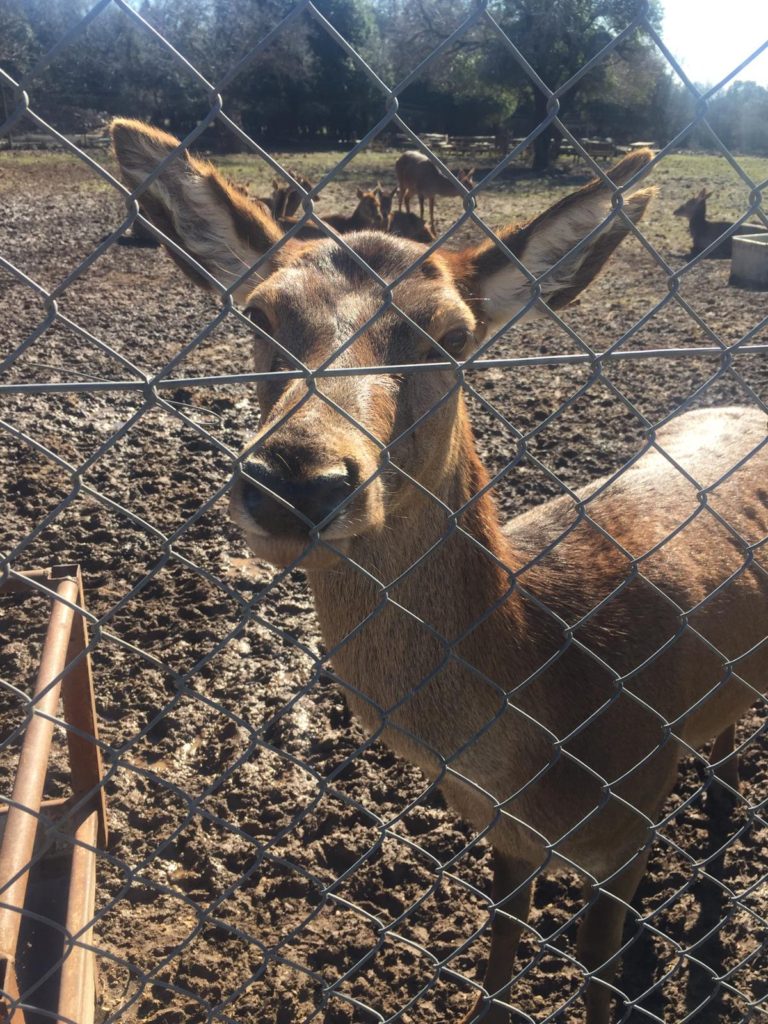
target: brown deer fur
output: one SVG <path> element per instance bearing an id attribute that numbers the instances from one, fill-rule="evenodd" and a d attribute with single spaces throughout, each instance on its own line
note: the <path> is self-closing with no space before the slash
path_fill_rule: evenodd
<path id="1" fill-rule="evenodd" d="M 379 181 L 375 190 L 375 194 L 379 202 L 381 213 L 385 223 L 388 223 L 392 209 L 393 200 L 398 190 L 397 186 L 389 190 L 384 189 Z"/>
<path id="2" fill-rule="evenodd" d="M 417 214 L 400 211 L 393 211 L 388 218 L 387 229 L 389 233 L 415 241 L 429 243 L 435 240 L 435 235 L 424 221 Z"/>
<path id="3" fill-rule="evenodd" d="M 332 214 L 322 218 L 323 222 L 329 225 L 339 234 L 346 234 L 360 230 L 384 230 L 385 223 L 377 196 L 374 191 L 366 191 L 357 188 L 358 203 L 352 214 Z M 306 224 L 293 237 L 306 240 L 326 238 L 329 236 L 316 224 Z M 298 218 L 282 217 L 279 222 L 286 232 L 298 223 Z"/>
<path id="4" fill-rule="evenodd" d="M 294 186 L 275 177 L 272 182 L 273 191 L 270 197 L 262 197 L 261 201 L 269 207 L 274 219 L 293 217 L 300 206 L 303 196 L 302 189 L 308 193 L 313 187 L 313 183 L 308 179 L 294 171 L 288 170 L 301 188 Z"/>
<path id="5" fill-rule="evenodd" d="M 388 191 L 379 182 L 375 191 L 380 204 L 382 216 L 386 225 L 386 229 L 389 233 L 416 241 L 428 243 L 435 240 L 435 235 L 417 214 L 392 211 L 394 197 L 398 190 L 397 186 Z"/>
<path id="6" fill-rule="evenodd" d="M 448 178 L 423 154 L 417 151 L 407 151 L 398 158 L 395 165 L 399 194 L 399 210 L 405 204 L 406 211 L 410 213 L 410 199 L 412 195 L 418 196 L 420 208 L 420 217 L 424 220 L 424 201 L 426 197 L 429 202 L 429 220 L 431 231 L 435 233 L 434 204 L 436 196 L 449 197 L 462 195 L 461 189 Z M 474 168 L 453 171 L 459 183 L 467 189 L 474 187 L 472 176 Z"/>
<path id="7" fill-rule="evenodd" d="M 689 229 L 692 239 L 691 255 L 695 255 L 703 251 L 728 231 L 733 232 L 708 254 L 709 258 L 729 258 L 732 253 L 732 235 L 762 233 L 768 230 L 763 225 L 743 224 L 734 229 L 733 223 L 729 221 L 707 221 L 706 216 L 706 200 L 713 194 L 701 188 L 700 193 L 687 201 L 674 211 L 674 215 L 687 218 L 689 222 Z"/>
<path id="8" fill-rule="evenodd" d="M 363 723 L 439 782 L 451 807 L 488 836 L 495 849 L 494 915 L 485 991 L 466 1019 L 503 1022 L 514 953 L 527 918 L 531 880 L 542 869 L 576 868 L 594 899 L 578 933 L 578 960 L 594 977 L 585 990 L 588 1024 L 607 1024 L 613 959 L 619 947 L 626 908 L 642 875 L 652 831 L 675 780 L 680 753 L 727 732 L 764 688 L 768 670 L 766 582 L 746 549 L 768 533 L 766 418 L 762 412 L 736 408 L 694 411 L 664 426 L 649 449 L 626 471 L 529 510 L 503 528 L 474 442 L 467 407 L 450 368 L 397 376 L 320 377 L 315 385 L 328 402 L 294 379 L 258 385 L 262 424 L 242 456 L 243 472 L 231 491 L 231 513 L 257 556 L 282 566 L 297 561 L 307 569 L 322 632 L 350 706 Z M 434 358 L 434 345 L 390 309 L 368 324 L 381 302 L 381 287 L 331 240 L 289 244 L 236 293 L 257 325 L 256 368 L 261 372 L 296 358 L 315 368 L 367 323 L 340 358 L 345 366 L 391 365 Z M 348 242 L 386 281 L 404 275 L 393 291 L 394 302 L 419 327 L 460 360 L 530 300 L 530 283 L 490 241 L 459 253 L 435 253 L 413 273 L 403 274 L 425 247 L 378 232 L 361 232 Z M 249 209 L 205 163 L 179 156 L 140 197 L 146 212 L 229 289 L 281 232 L 253 203 Z M 525 226 L 502 229 L 500 237 L 537 278 L 562 258 L 558 273 L 541 278 L 541 296 L 560 307 L 587 285 L 625 236 L 628 225 L 611 210 L 611 188 L 596 180 Z M 126 184 L 135 189 L 177 141 L 137 122 L 117 121 L 112 131 Z M 316 496 L 326 488 L 343 488 L 343 508 L 303 519 L 274 500 L 275 489 Z M 642 151 L 625 158 L 609 174 L 619 187 L 639 174 L 650 155 Z M 631 222 L 640 220 L 653 193 L 627 188 L 622 209 Z M 601 226 L 584 253 L 567 256 L 577 242 Z"/>

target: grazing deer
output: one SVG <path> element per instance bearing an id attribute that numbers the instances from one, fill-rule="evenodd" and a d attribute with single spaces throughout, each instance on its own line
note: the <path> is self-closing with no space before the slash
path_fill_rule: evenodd
<path id="1" fill-rule="evenodd" d="M 434 201 L 436 196 L 450 197 L 462 195 L 459 188 L 450 180 L 423 154 L 417 151 L 407 151 L 400 156 L 396 162 L 395 167 L 399 192 L 398 209 L 401 209 L 404 202 L 406 211 L 410 213 L 410 199 L 413 194 L 418 196 L 420 207 L 420 217 L 424 220 L 424 199 L 429 198 L 429 221 L 432 232 L 436 232 L 434 216 Z M 471 189 L 475 184 L 472 178 L 475 168 L 454 171 L 455 176 L 464 188 Z"/>
<path id="2" fill-rule="evenodd" d="M 685 217 L 689 222 L 689 230 L 693 240 L 691 255 L 695 255 L 703 251 L 728 231 L 733 231 L 713 251 L 708 254 L 709 258 L 729 258 L 732 253 L 732 235 L 763 233 L 767 230 L 763 225 L 743 224 L 734 230 L 733 221 L 707 221 L 706 216 L 706 200 L 713 194 L 702 188 L 698 195 L 690 199 L 674 211 L 674 216 Z"/>
<path id="3" fill-rule="evenodd" d="M 513 957 L 527 921 L 532 880 L 541 870 L 575 869 L 583 875 L 589 904 L 577 935 L 589 1024 L 608 1022 L 613 971 L 627 908 L 644 871 L 653 829 L 676 779 L 680 754 L 728 731 L 763 689 L 768 675 L 768 582 L 753 562 L 754 547 L 768 533 L 767 426 L 764 413 L 736 408 L 690 412 L 662 428 L 627 471 L 531 509 L 503 527 L 472 434 L 465 397 L 448 362 L 463 360 L 532 300 L 531 282 L 490 240 L 459 251 L 435 253 L 408 273 L 425 246 L 376 231 L 351 237 L 354 252 L 393 286 L 394 307 L 381 311 L 383 288 L 332 240 L 287 244 L 254 274 L 242 274 L 281 238 L 281 228 L 256 204 L 247 202 L 208 164 L 185 154 L 174 159 L 139 195 L 145 214 L 228 289 L 254 323 L 256 370 L 324 364 L 358 331 L 335 365 L 348 369 L 439 361 L 425 372 L 268 379 L 257 386 L 261 425 L 243 453 L 229 508 L 256 556 L 280 567 L 299 562 L 306 568 L 322 632 L 350 706 L 365 726 L 439 782 L 450 806 L 488 836 L 496 854 L 491 949 L 480 996 L 466 1020 L 507 1021 Z M 630 190 L 651 154 L 640 150 L 607 172 L 616 186 L 594 180 L 523 226 L 504 228 L 499 237 L 536 279 L 542 301 L 559 310 L 587 287 L 646 208 L 653 190 Z M 139 122 L 119 120 L 112 127 L 115 150 L 127 187 L 137 190 L 178 140 Z M 611 208 L 616 187 L 626 185 L 621 216 Z"/>

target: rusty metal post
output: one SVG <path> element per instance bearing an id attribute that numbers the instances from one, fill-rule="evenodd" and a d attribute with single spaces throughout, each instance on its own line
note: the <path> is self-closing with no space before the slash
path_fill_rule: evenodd
<path id="1" fill-rule="evenodd" d="M 60 1017 L 75 1021 L 79 1024 L 93 1024 L 95 1004 L 95 978 L 93 953 L 87 947 L 92 941 L 96 880 L 96 845 L 99 829 L 99 810 L 94 806 L 84 817 L 74 834 L 75 845 L 73 850 L 66 920 L 66 932 L 68 940 L 77 935 L 76 940 L 65 952 L 62 964 L 58 1008 Z"/>
<path id="2" fill-rule="evenodd" d="M 78 605 L 82 612 L 74 617 L 66 661 L 73 666 L 65 674 L 62 685 L 62 697 L 65 722 L 74 728 L 67 731 L 73 800 L 77 802 L 87 794 L 92 794 L 98 805 L 99 815 L 99 827 L 98 844 L 105 849 L 108 837 L 107 828 L 106 797 L 101 783 L 103 768 L 100 749 L 97 742 L 98 728 L 90 656 L 82 654 L 87 648 L 89 640 L 85 609 L 85 594 L 79 566 L 65 566 L 53 570 L 53 575 L 74 573 L 78 588 Z"/>
<path id="3" fill-rule="evenodd" d="M 70 635 L 79 588 L 76 580 L 67 578 L 57 584 L 57 594 L 71 604 L 55 601 L 52 607 L 33 698 L 33 705 L 22 748 L 3 840 L 0 849 L 0 964 L 3 964 L 5 1017 L 15 1024 L 22 1024 L 25 1019 L 22 1009 L 9 1007 L 19 996 L 16 975 L 16 952 L 28 881 L 28 866 L 32 859 L 54 726 L 53 719 L 57 712 L 62 680 L 53 683 L 65 668 Z"/>

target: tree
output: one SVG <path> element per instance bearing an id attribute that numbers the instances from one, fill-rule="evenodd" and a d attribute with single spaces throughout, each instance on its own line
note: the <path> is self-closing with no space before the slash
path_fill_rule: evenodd
<path id="1" fill-rule="evenodd" d="M 629 26 L 644 5 L 643 0 L 501 0 L 495 10 L 499 24 L 546 85 L 553 90 L 562 86 L 604 48 L 622 30 Z M 595 95 L 607 88 L 610 72 L 616 61 L 622 61 L 629 69 L 646 57 L 650 47 L 641 34 L 636 33 L 622 41 L 612 52 L 611 58 L 599 62 L 577 81 L 560 99 L 560 113 L 564 115 L 575 108 L 577 99 L 582 95 Z M 543 123 L 548 117 L 548 97 L 528 76 L 500 39 L 489 56 L 488 66 L 499 79 L 518 89 L 521 97 L 519 112 L 529 114 L 536 125 Z M 541 171 L 549 165 L 553 130 L 548 124 L 535 139 L 533 168 Z M 651 17 L 658 22 L 659 10 L 657 4 L 651 6 Z"/>
<path id="2" fill-rule="evenodd" d="M 32 62 L 38 50 L 33 30 L 19 0 L 0 0 L 0 66 L 17 82 L 24 71 Z M 2 120 L 8 120 L 12 107 L 9 88 L 4 82 L 0 82 L 0 95 L 2 99 Z M 7 139 L 8 147 L 12 145 L 11 136 L 8 132 Z"/>

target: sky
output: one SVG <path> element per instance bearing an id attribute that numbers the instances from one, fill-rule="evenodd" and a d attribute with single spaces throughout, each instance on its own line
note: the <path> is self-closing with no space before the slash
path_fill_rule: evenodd
<path id="1" fill-rule="evenodd" d="M 662 39 L 692 81 L 703 84 L 716 84 L 768 39 L 768 0 L 663 0 L 665 12 L 662 31 Z M 768 48 L 740 73 L 738 79 L 755 81 L 764 86 L 768 86 Z"/>

